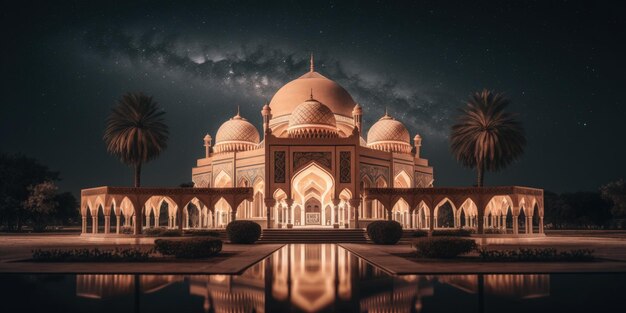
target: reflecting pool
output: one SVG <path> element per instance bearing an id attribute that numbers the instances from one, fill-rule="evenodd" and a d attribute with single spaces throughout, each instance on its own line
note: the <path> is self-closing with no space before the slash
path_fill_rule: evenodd
<path id="1" fill-rule="evenodd" d="M 123 274 L 105 275 L 0 275 L 2 312 L 217 312 L 460 312 L 598 312 L 623 309 L 623 301 L 620 296 L 626 288 L 626 275 L 622 274 L 439 275 L 414 275 L 392 276 L 337 245 L 329 244 L 292 244 L 284 247 L 239 275 L 127 275 Z"/>

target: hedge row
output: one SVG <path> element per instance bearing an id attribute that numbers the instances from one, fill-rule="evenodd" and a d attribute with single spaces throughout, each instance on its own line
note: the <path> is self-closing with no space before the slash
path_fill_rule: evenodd
<path id="1" fill-rule="evenodd" d="M 222 241 L 218 239 L 208 238 L 194 238 L 192 239 L 159 239 L 155 240 L 155 251 L 165 255 L 175 256 L 177 258 L 207 258 L 218 254 L 222 249 Z"/>
<path id="2" fill-rule="evenodd" d="M 546 262 L 565 261 L 569 262 L 590 261 L 594 259 L 593 253 L 594 251 L 590 249 L 578 249 L 559 251 L 553 248 L 547 248 L 527 249 L 522 248 L 514 250 L 492 250 L 482 249 L 478 250 L 480 257 L 483 261 L 508 262 Z"/>
<path id="3" fill-rule="evenodd" d="M 37 249 L 33 250 L 32 255 L 33 261 L 38 262 L 139 262 L 148 260 L 151 250 L 144 250 L 136 248 L 125 248 L 123 249 L 117 248 L 113 250 L 101 250 L 97 248 L 88 249 L 87 247 L 83 249 L 45 249 L 47 250 Z"/>
<path id="4" fill-rule="evenodd" d="M 439 229 L 437 230 L 433 230 L 432 235 L 432 236 L 449 237 L 469 237 L 473 233 L 471 230 L 467 229 Z M 413 231 L 413 237 L 417 237 L 418 238 L 423 237 L 427 237 L 428 235 L 428 231 L 424 230 L 417 230 Z"/>
<path id="5" fill-rule="evenodd" d="M 416 251 L 418 257 L 431 258 L 453 258 L 463 254 L 469 253 L 477 248 L 475 241 L 471 239 L 452 237 L 431 237 L 427 238 L 422 238 L 416 241 L 413 245 Z"/>

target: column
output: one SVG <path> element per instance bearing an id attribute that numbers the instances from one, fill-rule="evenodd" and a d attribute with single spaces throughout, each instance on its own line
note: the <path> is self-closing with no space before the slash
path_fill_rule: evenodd
<path id="1" fill-rule="evenodd" d="M 107 216 L 104 216 L 105 221 L 104 232 L 105 234 L 109 234 L 110 230 L 110 215 L 105 215 Z"/>
<path id="2" fill-rule="evenodd" d="M 409 214 L 410 214 L 409 223 L 409 228 L 413 229 L 414 228 L 414 224 L 415 210 L 411 210 Z"/>
<path id="3" fill-rule="evenodd" d="M 538 230 L 540 234 L 543 234 L 544 232 L 544 225 L 543 216 L 540 216 L 539 219 L 539 226 Z"/>
<path id="4" fill-rule="evenodd" d="M 467 227 L 471 227 L 470 222 L 470 217 L 467 215 L 465 215 L 465 226 Z"/>
<path id="5" fill-rule="evenodd" d="M 121 214 L 116 214 L 116 234 L 120 234 L 121 218 Z"/>
<path id="6" fill-rule="evenodd" d="M 137 224 L 137 216 L 135 215 L 133 215 L 132 218 L 133 232 L 134 235 L 139 235 L 140 233 L 141 227 L 142 226 Z M 140 227 L 137 227 L 138 226 Z"/>
<path id="7" fill-rule="evenodd" d="M 265 198 L 264 201 L 264 203 L 266 207 L 266 228 L 271 228 L 271 211 L 275 204 L 275 199 L 271 198 Z"/>
<path id="8" fill-rule="evenodd" d="M 436 222 L 435 214 L 430 214 L 430 215 L 426 217 L 426 228 L 427 226 L 429 230 L 430 229 L 431 234 L 434 229 L 435 231 L 435 220 Z"/>
<path id="9" fill-rule="evenodd" d="M 519 232 L 519 230 L 518 215 L 513 214 L 515 215 L 512 215 L 513 229 L 513 234 L 517 235 Z"/>
<path id="10" fill-rule="evenodd" d="M 354 209 L 355 214 L 354 218 L 355 224 L 354 223 L 354 228 L 360 228 L 359 225 L 359 207 L 361 203 L 362 202 L 358 199 L 350 199 L 350 204 Z"/>
<path id="11" fill-rule="evenodd" d="M 150 228 L 150 214 L 146 214 L 146 228 Z"/>
<path id="12" fill-rule="evenodd" d="M 229 222 L 235 221 L 236 220 L 237 208 L 236 206 L 232 205 L 231 208 L 230 220 Z"/>
<path id="13" fill-rule="evenodd" d="M 338 214 L 340 199 L 336 199 L 333 199 L 332 204 L 333 202 L 333 207 L 332 222 L 334 228 L 338 228 L 339 226 Z"/>
<path id="14" fill-rule="evenodd" d="M 285 200 L 287 206 L 286 211 L 286 223 L 287 223 L 286 227 L 289 228 L 293 228 L 293 206 L 294 200 L 290 198 L 289 198 Z"/>
<path id="15" fill-rule="evenodd" d="M 87 218 L 84 214 L 82 217 L 82 224 L 81 233 L 85 234 L 86 232 L 87 234 Z"/>
<path id="16" fill-rule="evenodd" d="M 94 233 L 94 234 L 98 233 L 98 219 L 97 214 L 96 216 L 92 216 L 92 233 Z"/>
<path id="17" fill-rule="evenodd" d="M 532 235 L 533 231 L 532 216 L 528 216 L 527 219 L 527 224 L 526 222 L 527 228 L 527 233 Z"/>
<path id="18" fill-rule="evenodd" d="M 506 230 L 506 215 L 501 215 L 501 219 L 500 226 L 501 229 Z"/>

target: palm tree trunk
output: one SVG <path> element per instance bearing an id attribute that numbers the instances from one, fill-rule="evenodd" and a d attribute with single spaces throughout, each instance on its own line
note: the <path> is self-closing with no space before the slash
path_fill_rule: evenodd
<path id="1" fill-rule="evenodd" d="M 484 177 L 484 169 L 482 164 L 480 162 L 477 167 L 477 187 L 483 187 Z"/>
<path id="2" fill-rule="evenodd" d="M 134 187 L 140 187 L 141 183 L 141 168 L 142 164 L 140 163 L 136 165 L 135 164 L 134 175 Z"/>

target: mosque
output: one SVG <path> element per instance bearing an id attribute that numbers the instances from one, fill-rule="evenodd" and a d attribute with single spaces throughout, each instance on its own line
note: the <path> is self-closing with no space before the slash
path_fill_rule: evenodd
<path id="1" fill-rule="evenodd" d="M 480 234 L 491 233 L 521 235 L 543 234 L 544 203 L 542 189 L 519 186 L 460 187 L 433 187 L 433 168 L 420 154 L 422 139 L 419 134 L 411 135 L 403 123 L 386 112 L 365 132 L 362 125 L 363 109 L 341 85 L 315 71 L 312 56 L 309 71 L 280 88 L 262 110 L 262 133 L 239 112 L 220 126 L 214 138 L 207 134 L 204 138 L 204 157 L 198 160 L 192 171 L 193 188 L 116 187 L 104 186 L 81 190 L 82 234 L 97 234 L 101 232 L 100 215 L 104 220 L 103 234 L 109 235 L 114 220 L 116 234 L 124 233 L 121 228 L 133 228 L 132 233 L 139 236 L 144 228 L 162 227 L 183 229 L 196 228 L 221 229 L 234 220 L 251 220 L 265 229 L 349 228 L 360 229 L 377 220 L 396 220 L 404 229 L 469 228 Z"/>
<path id="2" fill-rule="evenodd" d="M 280 88 L 261 111 L 263 122 L 261 135 L 255 126 L 238 113 L 220 126 L 214 138 L 207 134 L 204 138 L 205 154 L 192 170 L 192 179 L 195 187 L 253 187 L 254 200 L 242 202 L 236 212 L 236 219 L 256 221 L 264 228 L 302 228 L 306 227 L 351 228 L 359 217 L 362 227 L 370 221 L 389 218 L 378 201 L 365 201 L 362 192 L 368 187 L 392 187 L 396 188 L 433 187 L 433 169 L 420 154 L 421 138 L 417 133 L 413 138 L 403 123 L 386 112 L 366 133 L 362 126 L 362 108 L 344 87 L 315 71 L 312 55 L 309 71 Z M 209 227 L 223 227 L 231 221 L 230 205 L 222 200 L 215 205 L 215 212 L 206 211 Z M 409 207 L 404 203 L 397 203 L 391 213 L 393 219 L 408 227 L 410 223 Z"/>

